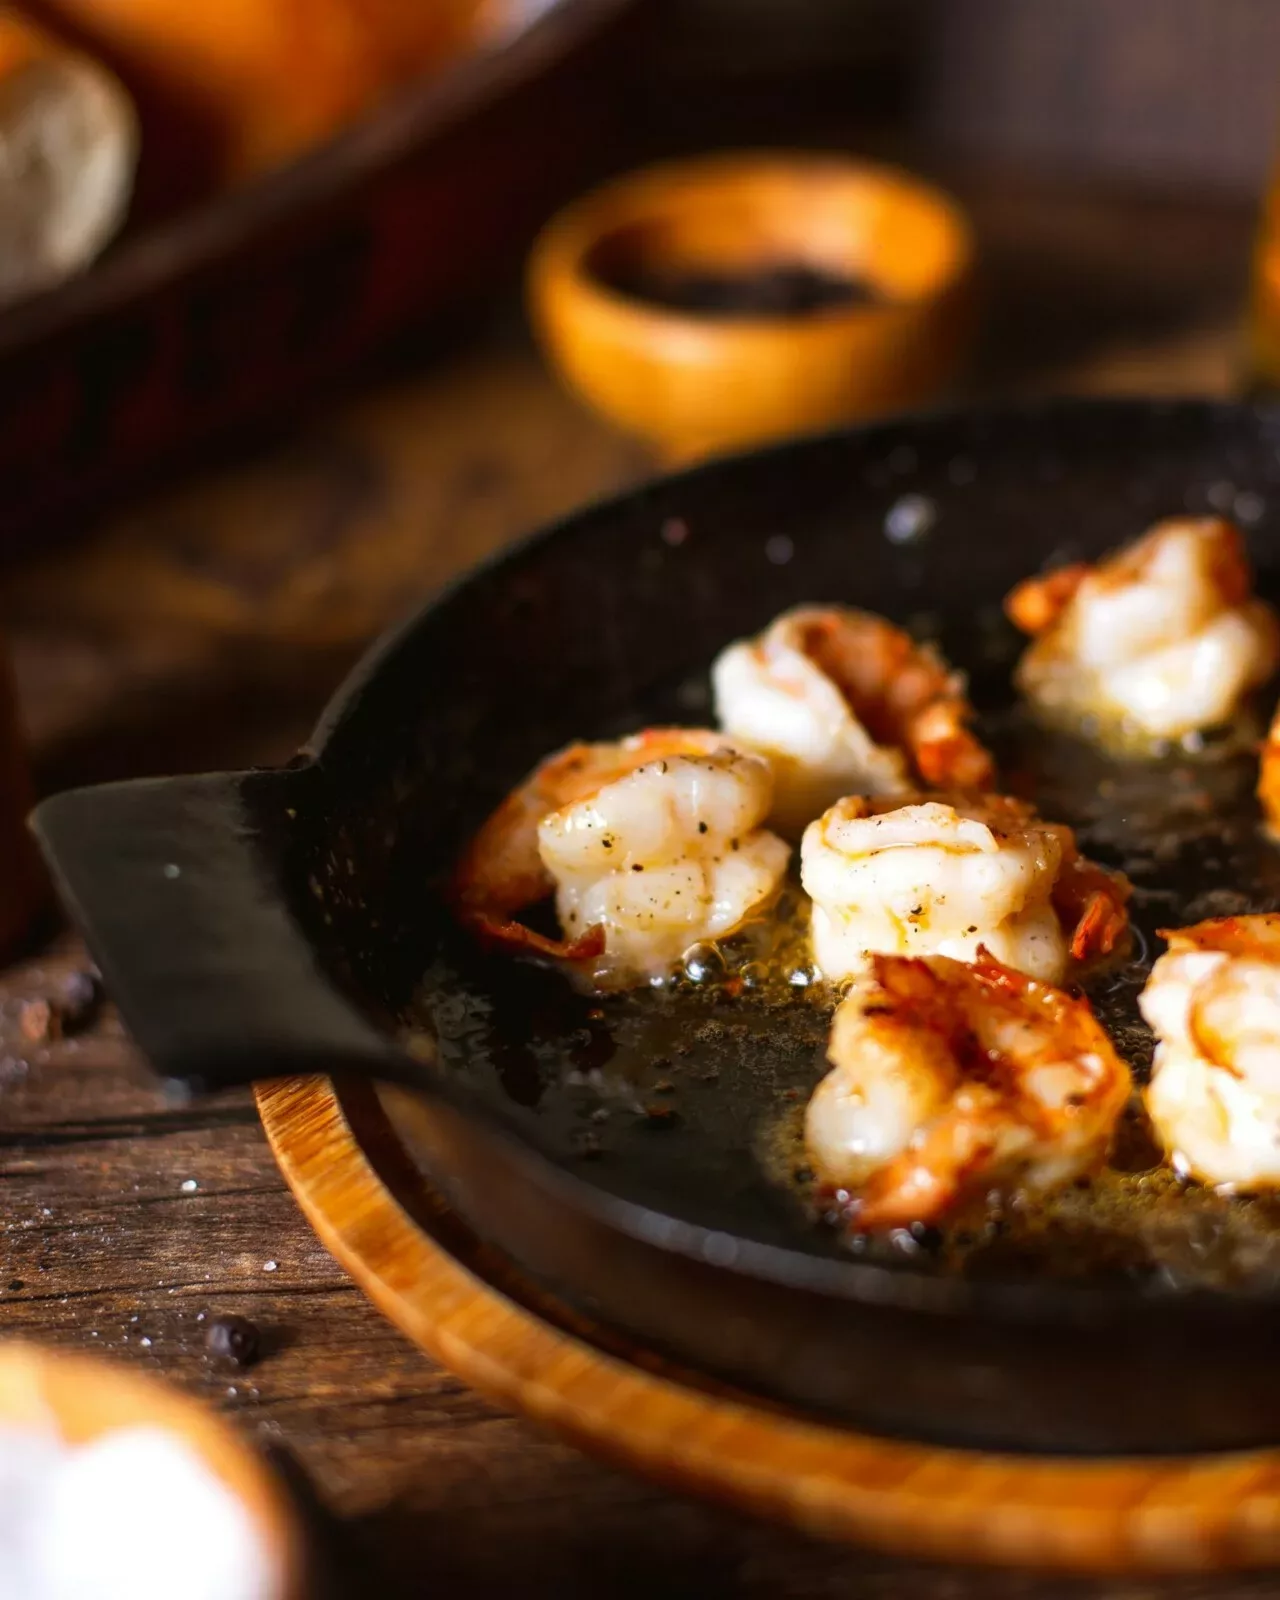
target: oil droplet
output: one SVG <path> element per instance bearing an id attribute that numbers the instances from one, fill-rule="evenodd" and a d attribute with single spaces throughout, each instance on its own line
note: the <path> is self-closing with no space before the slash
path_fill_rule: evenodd
<path id="1" fill-rule="evenodd" d="M 724 960 L 719 948 L 711 944 L 699 944 L 692 947 L 684 956 L 684 971 L 686 976 L 693 984 L 713 983 L 724 974 Z"/>

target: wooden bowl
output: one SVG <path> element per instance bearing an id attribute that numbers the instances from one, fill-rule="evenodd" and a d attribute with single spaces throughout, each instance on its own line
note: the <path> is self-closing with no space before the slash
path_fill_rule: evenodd
<path id="1" fill-rule="evenodd" d="M 686 458 L 912 406 L 935 395 L 953 374 L 971 326 L 973 243 L 966 218 L 948 197 L 905 173 L 835 156 L 800 154 L 729 154 L 653 167 L 614 182 L 565 209 L 543 232 L 530 259 L 529 294 L 534 324 L 547 351 L 574 390 L 621 428 L 639 435 L 666 458 Z M 794 265 L 871 288 L 873 299 L 808 312 L 727 315 L 672 309 L 617 287 L 644 275 L 716 274 L 730 277 L 775 269 Z"/>
<path id="2" fill-rule="evenodd" d="M 271 1600 L 302 1600 L 307 1591 L 303 1537 L 292 1506 L 261 1458 L 213 1413 L 164 1385 L 107 1362 L 57 1353 L 17 1341 L 0 1342 L 0 1427 L 48 1427 L 51 1422 L 67 1445 L 86 1444 L 116 1430 L 139 1425 L 160 1428 L 177 1437 L 230 1492 L 249 1515 L 272 1570 Z M 147 1483 L 135 1485 L 138 1495 L 148 1494 Z"/>

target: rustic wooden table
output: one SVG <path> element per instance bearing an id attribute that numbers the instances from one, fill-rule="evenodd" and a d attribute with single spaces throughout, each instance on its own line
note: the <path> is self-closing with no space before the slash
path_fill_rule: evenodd
<path id="1" fill-rule="evenodd" d="M 342 1525 L 361 1595 L 542 1593 L 592 1595 L 1011 1597 L 1202 1595 L 1224 1600 L 1275 1593 L 1275 1577 L 1087 1587 L 1028 1576 L 923 1568 L 820 1545 L 683 1501 L 591 1463 L 482 1401 L 408 1345 L 364 1299 L 311 1236 L 275 1170 L 247 1095 L 177 1108 L 155 1093 L 110 1011 L 63 1041 L 32 1041 L 30 999 L 56 991 L 85 958 L 66 935 L 0 979 L 0 1330 L 111 1356 L 175 1379 L 293 1455 Z M 300 424 L 277 443 L 150 500 L 74 545 L 4 574 L 0 618 L 14 640 L 23 700 L 44 788 L 123 775 L 279 760 L 290 755 L 344 666 L 375 631 L 481 555 L 558 512 L 642 473 L 644 460 L 556 391 L 508 311 L 475 346 Z M 990 270 L 986 345 L 971 387 L 1229 392 L 1251 219 L 1241 209 L 1095 200 L 994 180 L 970 190 Z M 200 1313 L 250 1315 L 264 1330 L 264 1359 L 243 1374 L 209 1363 Z"/>

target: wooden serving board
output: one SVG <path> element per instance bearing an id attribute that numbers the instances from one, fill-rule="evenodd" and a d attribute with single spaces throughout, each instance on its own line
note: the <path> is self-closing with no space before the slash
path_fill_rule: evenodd
<path id="1" fill-rule="evenodd" d="M 817 1534 L 915 1557 L 1095 1573 L 1210 1571 L 1280 1563 L 1280 1449 L 1180 1458 L 1052 1458 L 981 1453 L 876 1438 L 798 1417 L 678 1370 L 575 1316 L 530 1283 L 452 1215 L 418 1170 L 392 1119 L 373 1090 L 336 1090 L 328 1081 L 308 1078 L 263 1085 L 257 1096 L 263 1123 L 281 1169 L 319 1237 L 377 1305 L 416 1343 L 486 1395 L 555 1430 L 580 1447 L 663 1482 Z"/>

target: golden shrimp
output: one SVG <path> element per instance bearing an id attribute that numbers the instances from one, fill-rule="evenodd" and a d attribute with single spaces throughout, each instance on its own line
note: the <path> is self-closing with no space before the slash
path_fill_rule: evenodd
<path id="1" fill-rule="evenodd" d="M 805 1125 L 806 1146 L 820 1184 L 849 1206 L 850 1224 L 861 1231 L 936 1221 L 970 1198 L 987 1192 L 1048 1191 L 1096 1170 L 1104 1161 L 1115 1124 L 1131 1092 L 1130 1074 L 1084 1000 L 1010 970 L 981 950 L 972 966 L 944 957 L 876 956 L 836 1011 L 829 1043 L 830 1070 L 808 1103 Z"/>
<path id="2" fill-rule="evenodd" d="M 1152 743 L 1180 737 L 1231 721 L 1247 692 L 1264 682 L 1280 661 L 1280 630 L 1271 607 L 1252 597 L 1252 579 L 1241 535 L 1229 522 L 1215 518 L 1176 518 L 1157 524 L 1143 537 L 1096 566 L 1077 564 L 1024 581 L 1005 600 L 1009 619 L 1034 638 L 1017 668 L 1017 682 L 1029 699 L 1052 717 L 1078 724 L 1092 718 L 1104 738 Z"/>
<path id="3" fill-rule="evenodd" d="M 907 955 L 941 954 L 969 961 L 981 945 L 1004 964 L 1044 981 L 1061 982 L 1071 961 L 1082 962 L 1112 952 L 1127 931 L 1128 882 L 1082 857 L 1069 827 L 1042 821 L 1028 804 L 1006 796 L 941 796 L 874 801 L 853 797 L 840 801 L 806 829 L 801 848 L 801 879 L 813 902 L 811 927 L 815 959 L 825 977 L 838 982 L 862 971 L 870 952 Z"/>
<path id="4" fill-rule="evenodd" d="M 776 895 L 786 869 L 789 847 L 761 826 L 773 796 L 769 763 L 706 730 L 652 729 L 618 742 L 572 745 L 541 763 L 488 818 L 465 853 L 455 875 L 455 899 L 462 921 L 489 944 L 566 961 L 602 988 L 657 978 L 675 967 L 691 944 L 728 936 Z M 562 938 L 543 936 L 518 920 L 518 913 L 555 893 Z"/>
<path id="5" fill-rule="evenodd" d="M 1177 930 L 1161 930 L 1169 949 L 1156 962 L 1138 1004 L 1158 1039 L 1146 1103 L 1153 1124 L 1176 1169 L 1209 1183 L 1247 1190 L 1280 1188 L 1280 914 L 1260 914 L 1215 919 Z"/>
<path id="6" fill-rule="evenodd" d="M 963 678 L 950 670 L 938 654 L 879 616 L 842 607 L 799 607 L 780 615 L 758 638 L 729 646 L 715 662 L 712 673 L 718 720 L 732 738 L 767 755 L 775 767 L 774 823 L 794 835 L 842 795 L 897 795 L 919 785 L 982 790 L 994 782 L 993 760 L 969 728 L 974 713 L 965 696 Z"/>
<path id="7" fill-rule="evenodd" d="M 1277 707 L 1261 750 L 1257 793 L 1267 824 L 1272 831 L 1280 836 L 1280 706 Z"/>

